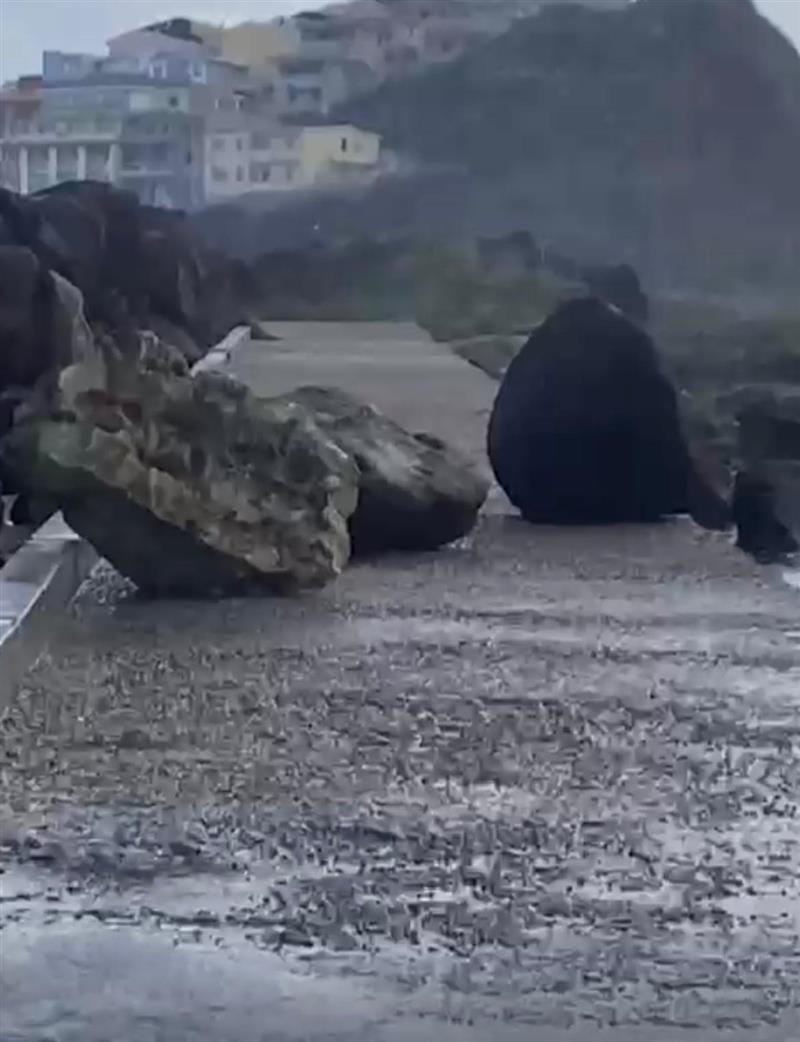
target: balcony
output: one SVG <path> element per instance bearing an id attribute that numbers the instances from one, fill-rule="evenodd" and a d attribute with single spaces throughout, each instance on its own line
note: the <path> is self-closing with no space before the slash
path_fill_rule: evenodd
<path id="1" fill-rule="evenodd" d="M 150 178 L 157 179 L 174 179 L 180 176 L 180 172 L 168 166 L 147 164 L 148 163 L 137 163 L 120 167 L 118 174 L 119 178 L 124 179 Z"/>
<path id="2" fill-rule="evenodd" d="M 112 142 L 119 137 L 121 130 L 121 122 L 99 119 L 82 121 L 57 121 L 45 123 L 34 122 L 28 123 L 19 122 L 10 127 L 5 136 L 5 140 L 18 144 L 37 144 L 69 142 L 83 143 L 96 142 Z"/>

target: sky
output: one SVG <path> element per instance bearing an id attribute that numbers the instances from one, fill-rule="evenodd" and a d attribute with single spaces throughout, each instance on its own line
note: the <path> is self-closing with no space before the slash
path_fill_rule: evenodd
<path id="1" fill-rule="evenodd" d="M 233 23 L 249 19 L 267 20 L 278 15 L 324 6 L 323 0 L 0 0 L 0 82 L 13 78 L 22 73 L 40 71 L 41 51 L 48 49 L 102 53 L 107 38 L 132 27 L 174 15 L 183 14 L 218 23 Z M 800 0 L 755 0 L 761 10 L 779 26 L 800 50 Z"/>

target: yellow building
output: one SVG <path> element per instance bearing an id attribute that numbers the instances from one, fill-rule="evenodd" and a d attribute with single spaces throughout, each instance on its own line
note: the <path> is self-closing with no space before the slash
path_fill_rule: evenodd
<path id="1" fill-rule="evenodd" d="M 379 175 L 381 168 L 381 140 L 379 135 L 350 125 L 291 127 L 283 126 L 246 128 L 220 124 L 216 129 L 208 129 L 205 145 L 205 189 L 207 201 L 211 203 L 250 192 L 279 193 L 353 187 L 369 184 Z"/>
<path id="2" fill-rule="evenodd" d="M 327 184 L 348 183 L 362 179 L 377 169 L 380 157 L 380 135 L 349 125 L 302 127 L 300 138 L 301 167 L 304 181 L 310 184 L 329 183 Z"/>
<path id="3" fill-rule="evenodd" d="M 300 49 L 301 39 L 298 29 L 290 18 L 272 22 L 260 22 L 250 21 L 224 28 L 221 33 L 221 54 L 224 59 L 255 69 L 273 66 L 278 59 L 296 55 Z"/>

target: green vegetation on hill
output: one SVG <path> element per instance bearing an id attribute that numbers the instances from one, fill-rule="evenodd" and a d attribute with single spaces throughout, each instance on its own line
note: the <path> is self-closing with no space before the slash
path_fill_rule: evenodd
<path id="1" fill-rule="evenodd" d="M 543 319 L 561 298 L 565 289 L 549 274 L 521 270 L 499 275 L 482 264 L 473 245 L 428 242 L 380 243 L 359 240 L 337 250 L 264 254 L 254 266 L 263 301 L 264 317 L 279 320 L 336 320 L 340 321 L 414 319 L 437 340 L 448 341 L 487 333 L 524 331 Z"/>
<path id="2" fill-rule="evenodd" d="M 409 228 L 503 231 L 522 226 L 574 256 L 591 260 L 632 262 L 649 284 L 718 293 L 753 285 L 770 292 L 797 285 L 800 271 L 800 55 L 748 0 L 639 0 L 626 9 L 608 13 L 562 4 L 519 22 L 507 34 L 422 75 L 392 82 L 344 106 L 336 115 L 382 133 L 388 145 L 440 177 L 410 179 L 407 199 L 392 185 L 378 186 L 366 201 L 354 200 L 350 208 L 329 206 L 337 227 L 379 234 L 392 226 L 400 203 Z M 328 210 L 317 208 L 324 225 Z"/>
<path id="3" fill-rule="evenodd" d="M 443 241 L 406 239 L 398 241 L 357 240 L 337 248 L 266 253 L 256 261 L 251 271 L 261 299 L 260 314 L 266 320 L 415 320 L 437 340 L 458 343 L 459 354 L 498 377 L 524 334 L 545 318 L 564 297 L 587 291 L 581 283 L 540 264 L 531 266 L 528 252 L 511 238 L 482 245 L 475 240 Z M 736 309 L 698 297 L 678 299 L 653 296 L 649 328 L 677 385 L 701 393 L 736 384 L 800 382 L 800 308 L 777 310 L 759 317 L 744 318 Z"/>
<path id="4" fill-rule="evenodd" d="M 458 250 L 439 247 L 421 251 L 415 259 L 415 297 L 414 318 L 437 340 L 448 341 L 494 333 L 511 333 L 529 329 L 544 318 L 563 297 L 564 289 L 548 275 L 528 273 L 497 278 L 487 273 L 475 259 Z"/>
<path id="5" fill-rule="evenodd" d="M 757 318 L 746 318 L 719 307 L 670 301 L 656 301 L 651 326 L 654 337 L 678 386 L 703 390 L 752 383 L 800 383 L 800 310 L 790 313 L 777 313 Z"/>

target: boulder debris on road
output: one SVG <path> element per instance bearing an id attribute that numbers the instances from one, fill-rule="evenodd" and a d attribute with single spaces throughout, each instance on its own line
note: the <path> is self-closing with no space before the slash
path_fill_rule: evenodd
<path id="1" fill-rule="evenodd" d="M 660 368 L 655 346 L 646 333 L 617 310 L 595 298 L 579 298 L 561 305 L 536 329 L 508 367 L 495 400 L 488 428 L 488 453 L 499 484 L 526 519 L 534 523 L 577 524 L 651 522 L 670 515 L 690 513 L 705 527 L 723 529 L 728 523 L 728 507 L 695 468 L 682 431 L 675 390 Z"/>
<path id="2" fill-rule="evenodd" d="M 427 433 L 410 433 L 373 407 L 336 388 L 304 386 L 272 401 L 297 403 L 309 412 L 322 431 L 355 462 L 358 472 L 359 491 L 358 504 L 349 521 L 353 555 L 370 555 L 386 551 L 427 551 L 453 542 L 472 531 L 489 488 L 488 481 L 467 456 Z"/>
<path id="3" fill-rule="evenodd" d="M 740 388 L 726 397 L 723 405 L 736 416 L 738 428 L 737 453 L 739 464 L 734 493 L 734 518 L 737 528 L 737 546 L 765 563 L 778 561 L 800 549 L 800 391 L 796 386 L 782 387 L 764 385 Z"/>
<path id="4" fill-rule="evenodd" d="M 68 523 L 146 595 L 217 596 L 263 591 L 284 592 L 321 585 L 340 573 L 350 556 L 347 520 L 357 504 L 357 476 L 351 460 L 320 429 L 302 403 L 258 401 L 243 385 L 217 372 L 191 374 L 181 355 L 150 333 L 137 333 L 138 353 L 128 344 L 121 351 L 109 337 L 99 339 L 106 369 L 99 371 L 95 362 L 70 366 L 62 373 L 60 410 L 16 425 L 5 441 L 5 463 L 58 505 Z"/>

